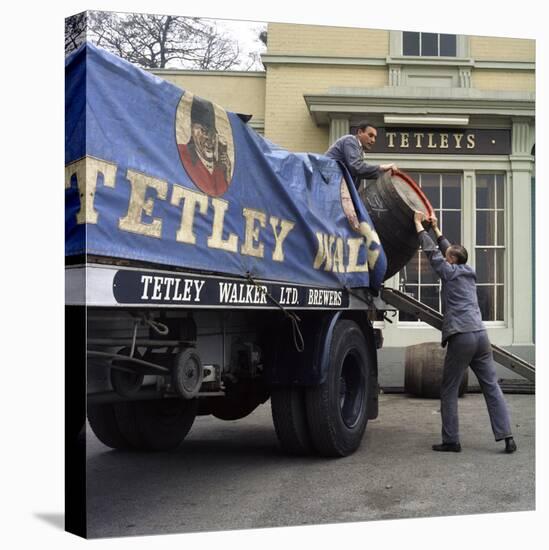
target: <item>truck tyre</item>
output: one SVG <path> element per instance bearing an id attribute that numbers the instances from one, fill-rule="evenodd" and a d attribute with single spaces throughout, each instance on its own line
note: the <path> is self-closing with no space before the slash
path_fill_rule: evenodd
<path id="1" fill-rule="evenodd" d="M 126 450 L 132 447 L 119 429 L 114 408 L 116 404 L 110 403 L 103 404 L 88 404 L 87 411 L 88 420 L 92 430 L 98 439 L 105 445 L 114 449 Z"/>
<path id="2" fill-rule="evenodd" d="M 309 432 L 306 413 L 304 389 L 298 386 L 289 387 L 273 388 L 271 391 L 271 406 L 273 422 L 278 439 L 283 450 L 289 454 L 300 455 L 306 455 L 311 453 L 313 449 Z"/>
<path id="3" fill-rule="evenodd" d="M 113 367 L 110 371 L 110 381 L 113 388 L 118 395 L 128 398 L 133 397 L 138 393 L 143 383 L 144 375 L 135 371 L 131 372 L 117 369 L 116 366 L 129 367 L 127 362 L 113 360 Z M 124 347 L 117 353 L 120 355 L 130 356 L 131 352 L 131 347 Z M 133 357 L 137 359 L 143 359 L 143 354 L 139 350 L 135 350 Z"/>
<path id="4" fill-rule="evenodd" d="M 325 380 L 322 384 L 306 389 L 306 409 L 309 428 L 313 445 L 317 452 L 323 456 L 338 457 L 346 456 L 354 452 L 360 445 L 367 421 L 368 382 L 370 365 L 367 347 L 364 335 L 356 323 L 350 320 L 339 320 L 335 325 L 329 352 L 329 368 Z"/>
<path id="5" fill-rule="evenodd" d="M 116 420 L 120 431 L 133 448 L 144 451 L 165 451 L 172 450 L 178 447 L 189 431 L 195 419 L 198 407 L 198 399 L 188 400 L 170 398 L 141 401 L 117 403 L 115 409 Z"/>

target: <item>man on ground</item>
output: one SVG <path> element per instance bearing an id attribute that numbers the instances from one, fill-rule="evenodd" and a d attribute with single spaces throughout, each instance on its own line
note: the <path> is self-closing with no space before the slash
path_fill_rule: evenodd
<path id="1" fill-rule="evenodd" d="M 438 228 L 437 218 L 433 216 L 430 220 L 439 246 L 439 250 L 421 223 L 427 218 L 422 212 L 416 212 L 414 216 L 415 227 L 423 250 L 441 281 L 442 310 L 444 315 L 442 331 L 442 347 L 448 346 L 444 364 L 441 391 L 442 444 L 432 445 L 433 451 L 452 452 L 461 452 L 458 419 L 458 394 L 461 381 L 466 369 L 470 365 L 478 380 L 486 402 L 493 432 L 496 441 L 505 440 L 505 452 L 510 453 L 516 451 L 517 447 L 511 433 L 510 418 L 501 388 L 498 384 L 492 354 L 491 344 L 481 318 L 476 289 L 476 274 L 473 268 L 466 264 L 468 257 L 467 249 L 460 245 L 451 245 Z"/>

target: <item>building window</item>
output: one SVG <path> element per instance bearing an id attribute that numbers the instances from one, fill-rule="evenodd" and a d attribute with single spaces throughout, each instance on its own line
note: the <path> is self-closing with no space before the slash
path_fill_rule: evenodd
<path id="1" fill-rule="evenodd" d="M 503 174 L 476 174 L 476 229 L 475 252 L 475 267 L 477 275 L 477 291 L 482 318 L 486 321 L 504 321 L 505 259 L 505 183 Z"/>
<path id="2" fill-rule="evenodd" d="M 404 56 L 433 56 L 456 57 L 457 53 L 457 39 L 456 35 L 446 34 L 426 33 L 416 32 L 403 32 L 402 42 L 403 50 L 402 52 Z"/>
<path id="3" fill-rule="evenodd" d="M 438 220 L 440 229 L 449 240 L 454 243 L 462 243 L 462 175 L 457 173 L 427 173 L 407 172 L 420 186 L 432 205 Z M 423 252 L 419 250 L 409 263 L 399 272 L 400 287 L 416 299 L 441 313 L 440 290 L 440 281 Z M 416 317 L 400 311 L 399 321 L 419 321 Z"/>

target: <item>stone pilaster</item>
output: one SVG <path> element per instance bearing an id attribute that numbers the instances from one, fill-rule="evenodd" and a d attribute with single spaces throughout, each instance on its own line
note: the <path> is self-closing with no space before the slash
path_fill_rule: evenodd
<path id="1" fill-rule="evenodd" d="M 511 172 L 509 177 L 511 189 L 509 194 L 511 214 L 509 218 L 512 224 L 512 240 L 510 247 L 513 268 L 512 305 L 511 310 L 513 329 L 513 344 L 531 344 L 533 340 L 533 323 L 532 318 L 533 298 L 532 272 L 533 268 L 533 254 L 531 220 L 532 210 L 532 194 L 531 190 L 533 173 L 533 158 L 530 153 L 533 145 L 534 134 L 530 118 L 514 118 L 512 126 L 512 137 Z"/>
<path id="2" fill-rule="evenodd" d="M 402 67 L 399 65 L 389 65 L 389 86 L 394 87 L 402 85 Z"/>
<path id="3" fill-rule="evenodd" d="M 462 88 L 470 88 L 472 87 L 471 76 L 471 68 L 469 67 L 460 67 L 459 70 L 459 87 Z"/>
<path id="4" fill-rule="evenodd" d="M 329 145 L 333 144 L 336 140 L 345 135 L 350 133 L 350 122 L 348 117 L 331 117 L 330 122 Z"/>

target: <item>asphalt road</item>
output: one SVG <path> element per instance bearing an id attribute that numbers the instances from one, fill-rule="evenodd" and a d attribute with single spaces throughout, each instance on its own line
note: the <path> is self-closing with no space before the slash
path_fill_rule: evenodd
<path id="1" fill-rule="evenodd" d="M 188 437 L 176 452 L 159 454 L 112 451 L 100 443 L 88 427 L 88 534 L 90 538 L 320 524 L 373 520 L 535 510 L 535 395 L 506 395 L 519 451 L 512 455 L 503 454 L 503 444 L 493 442 L 483 395 L 469 394 L 459 401 L 463 451 L 459 453 L 434 453 L 429 447 L 440 438 L 439 402 L 435 400 L 419 399 L 397 394 L 380 396 L 380 417 L 369 422 L 361 448 L 354 455 L 342 459 L 300 458 L 284 456 L 279 449 L 271 418 L 269 401 L 245 419 L 228 423 L 211 417 L 198 417 Z"/>

